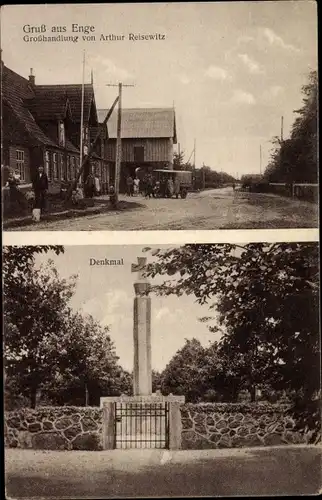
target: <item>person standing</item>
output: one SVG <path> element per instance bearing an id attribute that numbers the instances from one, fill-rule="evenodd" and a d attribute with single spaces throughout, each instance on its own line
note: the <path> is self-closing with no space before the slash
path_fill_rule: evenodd
<path id="1" fill-rule="evenodd" d="M 170 177 L 167 182 L 167 193 L 168 197 L 170 197 L 171 198 L 173 194 L 174 188 L 174 184 L 172 178 Z"/>
<path id="2" fill-rule="evenodd" d="M 174 193 L 177 199 L 178 199 L 178 197 L 180 193 L 180 181 L 178 177 L 176 177 L 174 183 Z"/>
<path id="3" fill-rule="evenodd" d="M 97 174 L 96 174 L 94 179 L 95 185 L 95 194 L 96 196 L 100 196 L 101 193 L 100 180 Z"/>
<path id="4" fill-rule="evenodd" d="M 35 204 L 34 208 L 39 209 L 42 211 L 46 208 L 47 203 L 48 183 L 48 177 L 45 171 L 43 166 L 39 166 L 36 171 L 36 173 L 33 179 L 32 183 L 35 196 Z"/>
<path id="5" fill-rule="evenodd" d="M 134 182 L 132 177 L 130 176 L 132 175 L 128 175 L 127 180 L 126 178 L 127 188 L 127 194 L 128 196 L 132 196 L 133 194 L 133 186 Z"/>
<path id="6" fill-rule="evenodd" d="M 147 175 L 146 184 L 146 192 L 145 197 L 151 198 L 152 195 L 153 197 L 153 186 L 152 177 L 151 175 Z"/>
<path id="7" fill-rule="evenodd" d="M 95 193 L 95 178 L 92 172 L 90 172 L 87 177 L 86 180 L 85 185 L 85 189 L 86 197 L 89 198 L 93 198 L 93 197 Z"/>
<path id="8" fill-rule="evenodd" d="M 139 194 L 140 190 L 140 180 L 139 178 L 135 178 L 134 181 L 134 194 L 137 195 Z"/>
<path id="9" fill-rule="evenodd" d="M 25 210 L 26 206 L 26 200 L 23 194 L 20 192 L 18 187 L 20 182 L 18 178 L 13 171 L 9 171 L 9 175 L 5 186 L 9 188 L 9 193 L 10 211 L 11 209 L 14 213 L 18 207 L 19 210 L 20 208 L 20 212 Z"/>

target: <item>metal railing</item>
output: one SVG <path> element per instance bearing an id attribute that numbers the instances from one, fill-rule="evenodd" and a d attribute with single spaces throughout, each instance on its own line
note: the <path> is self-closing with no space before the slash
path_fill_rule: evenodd
<path id="1" fill-rule="evenodd" d="M 169 407 L 167 402 L 160 402 L 158 403 L 115 403 L 115 430 L 114 434 L 115 438 L 115 449 L 141 448 L 153 448 L 164 449 L 169 447 Z"/>

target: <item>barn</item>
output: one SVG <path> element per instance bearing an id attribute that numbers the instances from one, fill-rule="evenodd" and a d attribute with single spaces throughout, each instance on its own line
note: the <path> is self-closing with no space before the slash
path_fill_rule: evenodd
<path id="1" fill-rule="evenodd" d="M 122 110 L 121 132 L 122 146 L 122 155 L 120 179 L 120 191 L 125 193 L 126 187 L 126 179 L 127 175 L 135 176 L 135 171 L 139 166 L 142 171 L 153 171 L 154 169 L 161 168 L 173 169 L 173 145 L 177 143 L 175 112 L 174 108 L 126 108 Z M 116 151 L 117 125 L 117 112 L 114 111 L 107 124 L 107 138 L 105 148 L 105 159 L 115 165 Z M 100 123 L 103 122 L 108 110 L 98 110 L 98 118 Z"/>

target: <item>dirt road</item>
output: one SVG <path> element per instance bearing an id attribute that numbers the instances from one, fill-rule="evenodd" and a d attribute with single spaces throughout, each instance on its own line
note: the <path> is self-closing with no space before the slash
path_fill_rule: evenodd
<path id="1" fill-rule="evenodd" d="M 190 230 L 199 229 L 207 230 L 216 229 L 242 229 L 307 228 L 318 227 L 318 208 L 314 204 L 297 200 L 271 195 L 252 193 L 234 192 L 231 187 L 197 193 L 189 193 L 185 200 L 178 199 L 146 199 L 140 196 L 132 199 L 141 206 L 128 211 L 112 211 L 102 214 L 57 221 L 41 222 L 33 226 L 15 227 L 14 230 L 50 231 L 55 230 L 65 231 L 116 230 L 179 230 L 186 229 Z M 127 201 L 132 200 L 126 197 Z"/>
<path id="2" fill-rule="evenodd" d="M 53 451 L 6 449 L 5 454 L 6 498 L 97 498 L 162 497 L 237 496 L 308 495 L 317 494 L 321 486 L 321 447 L 297 446 L 240 449 L 192 450 L 170 452 L 166 450 L 140 450 L 88 451 Z"/>

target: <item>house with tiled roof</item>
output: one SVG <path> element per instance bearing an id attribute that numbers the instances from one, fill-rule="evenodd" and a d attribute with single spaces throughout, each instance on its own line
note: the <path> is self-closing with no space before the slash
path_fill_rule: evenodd
<path id="1" fill-rule="evenodd" d="M 177 143 L 177 138 L 175 112 L 174 108 L 124 108 L 122 111 L 121 130 L 122 148 L 122 157 L 120 181 L 120 187 L 121 191 L 125 191 L 126 187 L 126 179 L 127 175 L 135 176 L 135 171 L 139 166 L 142 171 L 152 171 L 159 168 L 173 169 L 173 145 Z M 117 123 L 117 113 L 113 112 L 106 126 L 107 130 L 107 138 L 104 156 L 109 161 L 115 163 L 116 151 Z M 98 119 L 101 124 L 106 116 L 107 111 L 98 109 Z"/>
<path id="2" fill-rule="evenodd" d="M 2 62 L 2 131 L 3 135 L 2 150 L 2 164 L 7 165 L 19 175 L 22 183 L 29 184 L 32 180 L 36 167 L 42 165 L 47 173 L 49 180 L 49 191 L 53 193 L 60 192 L 62 184 L 74 180 L 79 167 L 80 157 L 80 134 L 82 85 L 36 85 L 35 76 L 31 73 L 28 80 L 7 67 Z M 99 125 L 94 93 L 93 84 L 85 84 L 84 89 L 83 137 L 84 153 L 88 151 L 93 130 L 99 130 Z M 98 140 L 97 148 L 84 170 L 83 181 L 91 170 L 98 175 L 103 186 L 107 189 L 109 174 L 108 162 L 101 156 L 102 146 Z"/>

